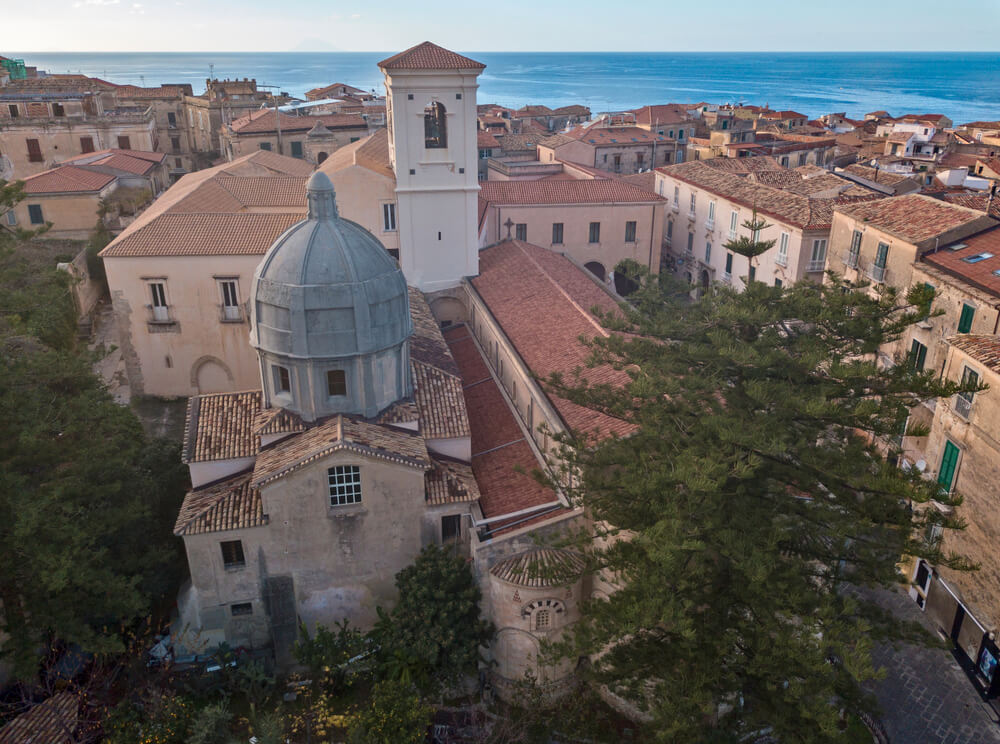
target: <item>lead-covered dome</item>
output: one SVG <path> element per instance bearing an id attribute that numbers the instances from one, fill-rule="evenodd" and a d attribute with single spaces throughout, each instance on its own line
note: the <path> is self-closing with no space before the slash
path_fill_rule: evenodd
<path id="1" fill-rule="evenodd" d="M 251 342 L 261 356 L 264 391 L 268 403 L 294 410 L 310 421 L 331 413 L 358 413 L 369 416 L 410 393 L 407 341 L 412 332 L 406 281 L 399 267 L 377 238 L 359 225 L 338 215 L 333 184 L 325 173 L 316 172 L 307 183 L 308 217 L 283 233 L 270 248 L 256 271 L 251 293 Z"/>

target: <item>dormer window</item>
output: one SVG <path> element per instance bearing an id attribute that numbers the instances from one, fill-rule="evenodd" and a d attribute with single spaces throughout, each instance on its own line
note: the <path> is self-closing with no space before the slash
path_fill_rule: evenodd
<path id="1" fill-rule="evenodd" d="M 272 366 L 274 388 L 276 393 L 290 393 L 290 373 L 288 368 L 278 365 Z"/>
<path id="2" fill-rule="evenodd" d="M 344 370 L 328 370 L 327 375 L 328 395 L 331 397 L 347 395 L 346 374 Z"/>
<path id="3" fill-rule="evenodd" d="M 442 149 L 447 147 L 446 109 L 442 103 L 435 101 L 428 105 L 424 111 L 425 143 L 425 149 Z"/>

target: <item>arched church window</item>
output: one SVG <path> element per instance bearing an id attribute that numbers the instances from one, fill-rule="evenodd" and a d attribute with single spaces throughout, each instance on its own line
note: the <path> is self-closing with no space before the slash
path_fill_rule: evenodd
<path id="1" fill-rule="evenodd" d="M 429 149 L 439 149 L 447 147 L 446 109 L 442 103 L 436 101 L 429 104 L 424 111 L 425 139 L 425 147 Z"/>

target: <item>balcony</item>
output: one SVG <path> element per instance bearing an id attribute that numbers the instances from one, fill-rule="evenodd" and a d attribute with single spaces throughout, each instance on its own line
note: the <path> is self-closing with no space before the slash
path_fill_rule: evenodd
<path id="1" fill-rule="evenodd" d="M 885 283 L 887 280 L 888 273 L 885 266 L 880 266 L 876 264 L 871 264 L 866 268 L 864 273 L 868 278 L 877 283 Z"/>
<path id="2" fill-rule="evenodd" d="M 220 317 L 220 321 L 224 323 L 244 323 L 245 314 L 243 305 L 238 304 L 236 305 L 219 305 Z"/>
<path id="3" fill-rule="evenodd" d="M 847 268 L 857 269 L 859 261 L 859 254 L 854 252 L 850 252 L 842 258 L 842 261 Z"/>
<path id="4" fill-rule="evenodd" d="M 676 201 L 671 204 L 671 210 L 675 213 L 679 213 L 679 205 Z"/>
<path id="5" fill-rule="evenodd" d="M 732 277 L 731 272 L 725 271 L 722 274 L 722 280 L 726 282 L 730 282 Z"/>
<path id="6" fill-rule="evenodd" d="M 970 415 L 972 404 L 972 399 L 966 399 L 962 394 L 955 396 L 953 409 L 955 413 L 964 419 L 968 420 Z"/>
<path id="7" fill-rule="evenodd" d="M 715 227 L 715 223 L 714 219 L 710 219 L 705 222 L 705 227 L 707 231 L 713 231 Z"/>
<path id="8" fill-rule="evenodd" d="M 775 263 L 779 266 L 783 267 L 787 267 L 787 255 L 778 254 L 775 259 Z"/>
<path id="9" fill-rule="evenodd" d="M 821 272 L 825 271 L 826 264 L 825 259 L 821 260 L 812 260 L 808 262 L 807 266 L 806 271 L 810 273 Z"/>

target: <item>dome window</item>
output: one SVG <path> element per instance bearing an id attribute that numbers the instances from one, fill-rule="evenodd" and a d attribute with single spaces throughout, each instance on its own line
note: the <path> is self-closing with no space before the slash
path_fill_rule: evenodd
<path id="1" fill-rule="evenodd" d="M 290 373 L 288 368 L 278 365 L 272 365 L 274 388 L 276 393 L 290 393 Z"/>
<path id="2" fill-rule="evenodd" d="M 327 370 L 327 377 L 328 394 L 330 397 L 347 395 L 346 374 L 344 370 Z"/>

